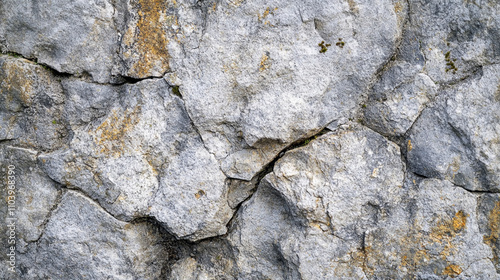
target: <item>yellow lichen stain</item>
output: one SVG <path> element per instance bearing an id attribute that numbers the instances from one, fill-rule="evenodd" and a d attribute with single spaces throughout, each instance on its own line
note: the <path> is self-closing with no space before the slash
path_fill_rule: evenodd
<path id="1" fill-rule="evenodd" d="M 258 19 L 259 23 L 261 23 L 265 25 L 268 25 L 273 26 L 269 23 L 271 22 L 265 19 L 271 14 L 272 16 L 277 9 L 278 11 L 278 8 L 276 7 L 272 9 L 269 7 L 267 7 L 265 11 L 264 11 L 262 15 L 258 14 Z"/>
<path id="2" fill-rule="evenodd" d="M 467 215 L 465 215 L 463 211 L 459 211 L 454 215 L 456 216 L 452 219 L 453 223 L 453 228 L 455 232 L 459 232 L 463 230 L 466 227 Z"/>
<path id="3" fill-rule="evenodd" d="M 407 145 L 407 151 L 409 152 L 413 149 L 412 145 L 411 140 L 408 140 Z"/>
<path id="4" fill-rule="evenodd" d="M 399 14 L 400 13 L 403 11 L 403 6 L 400 2 L 396 2 L 394 5 L 394 11 Z"/>
<path id="5" fill-rule="evenodd" d="M 15 60 L 9 60 L 3 65 L 6 76 L 4 76 L 4 80 L 0 83 L 0 89 L 6 89 L 0 91 L 8 94 L 5 101 L 9 103 L 17 99 L 22 102 L 23 106 L 30 106 L 32 102 L 32 99 L 35 94 L 34 90 L 33 83 L 35 76 L 32 70 L 27 67 L 23 67 L 23 64 L 27 64 L 32 62 L 22 59 L 23 62 Z"/>
<path id="6" fill-rule="evenodd" d="M 140 110 L 141 106 L 137 106 L 132 110 L 127 109 L 123 112 L 119 112 L 114 109 L 108 118 L 93 132 L 95 144 L 99 147 L 98 153 L 116 156 L 116 157 L 122 155 L 126 147 L 125 138 L 126 134 L 139 122 L 137 115 Z"/>
<path id="7" fill-rule="evenodd" d="M 428 265 L 431 262 L 436 261 L 436 256 L 450 264 L 447 260 L 449 256 L 455 255 L 460 253 L 453 242 L 454 238 L 458 235 L 463 232 L 467 225 L 467 219 L 468 215 L 464 213 L 465 212 L 461 210 L 456 212 L 454 216 L 449 218 L 438 221 L 436 225 L 431 229 L 430 233 L 423 232 L 417 221 L 414 221 L 415 231 L 402 238 L 400 242 L 403 248 L 410 244 L 414 244 L 417 246 L 405 252 L 401 259 L 399 269 L 404 269 L 404 271 L 417 271 L 419 267 Z M 451 265 L 445 272 L 436 270 L 435 274 L 448 273 L 448 276 L 461 274 L 460 267 Z M 428 248 L 439 248 L 439 255 L 429 254 Z"/>
<path id="8" fill-rule="evenodd" d="M 495 250 L 497 242 L 500 236 L 500 201 L 497 201 L 494 208 L 490 211 L 488 218 L 488 225 L 490 233 L 491 234 L 483 236 L 483 242 L 489 246 L 493 249 L 494 257 L 494 261 L 498 263 L 499 257 L 498 252 L 499 251 Z"/>
<path id="9" fill-rule="evenodd" d="M 405 255 L 404 255 L 401 260 L 401 266 L 402 266 L 404 267 L 409 265 L 408 260 L 407 261 L 408 257 Z"/>
<path id="10" fill-rule="evenodd" d="M 441 222 L 436 226 L 432 229 L 430 236 L 433 240 L 440 243 L 444 241 L 444 240 L 448 241 L 462 231 L 466 227 L 467 215 L 460 209 L 451 220 L 446 220 Z"/>
<path id="11" fill-rule="evenodd" d="M 261 72 L 269 68 L 270 68 L 271 64 L 269 58 L 270 57 L 266 54 L 263 54 L 262 58 L 261 58 L 259 70 Z"/>
<path id="12" fill-rule="evenodd" d="M 461 274 L 463 270 L 462 269 L 459 265 L 451 264 L 444 269 L 443 274 L 448 276 L 452 278 L 454 278 Z"/>
<path id="13" fill-rule="evenodd" d="M 137 0 L 135 3 L 138 8 L 137 15 L 138 18 L 136 26 L 129 27 L 124 36 L 123 41 L 126 46 L 124 54 L 125 59 L 131 59 L 132 64 L 127 74 L 135 77 L 142 78 L 158 74 L 162 74 L 169 69 L 169 55 L 167 50 L 168 40 L 166 36 L 167 31 L 164 25 L 168 18 L 166 13 L 168 4 L 164 1 L 154 0 Z M 175 5 L 175 3 L 170 3 L 170 5 Z"/>
<path id="14" fill-rule="evenodd" d="M 355 252 L 351 253 L 352 263 L 352 265 L 356 266 L 362 269 L 363 271 L 366 275 L 373 275 L 375 271 L 372 267 L 368 266 L 367 261 L 370 254 L 374 253 L 372 247 L 370 246 L 366 246 L 366 247 L 359 250 Z"/>

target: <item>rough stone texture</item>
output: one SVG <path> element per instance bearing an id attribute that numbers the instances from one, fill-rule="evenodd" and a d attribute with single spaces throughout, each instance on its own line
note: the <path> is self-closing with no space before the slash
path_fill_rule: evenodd
<path id="1" fill-rule="evenodd" d="M 248 1 L 145 0 L 45 1 L 5 0 L 0 2 L 0 120 L 1 234 L 0 279 L 177 279 L 181 280 L 354 279 L 500 279 L 500 2 L 487 0 L 364 0 Z M 13 245 L 16 264 L 11 272 L 8 254 Z M 15 181 L 15 193 L 8 194 L 9 181 Z M 8 178 L 8 165 L 15 165 L 15 175 Z M 17 229 L 9 227 L 11 211 Z M 7 207 L 15 198 L 15 211 Z"/>
<path id="2" fill-rule="evenodd" d="M 412 171 L 423 176 L 430 177 L 445 178 L 456 184 L 472 190 L 500 191 L 500 104 L 497 99 L 500 81 L 500 67 L 496 65 L 482 67 L 480 74 L 473 77 L 467 82 L 449 88 L 442 93 L 442 98 L 431 108 L 425 110 L 409 133 L 407 143 L 409 166 Z"/>
<path id="3" fill-rule="evenodd" d="M 8 243 L 8 235 L 4 234 L 9 230 L 7 226 L 13 221 L 8 218 L 16 218 L 17 237 L 17 249 L 21 252 L 25 252 L 29 243 L 39 240 L 44 230 L 46 224 L 51 215 L 51 211 L 56 205 L 60 196 L 60 192 L 57 186 L 37 165 L 37 151 L 22 148 L 3 145 L 0 148 L 0 160 L 2 163 L 2 187 L 1 202 L 8 202 L 8 196 L 14 195 L 16 210 L 12 216 L 8 207 L 1 207 L 0 212 L 2 220 L 1 228 L 2 236 L 0 237 L 2 252 L 6 252 L 0 256 L 3 264 L 7 259 L 6 253 L 11 244 Z M 8 193 L 7 177 L 4 178 L 9 165 L 15 165 L 14 174 L 18 189 L 14 189 L 12 193 Z M 5 265 L 0 270 L 0 277 L 3 279 L 9 279 Z"/>
<path id="4" fill-rule="evenodd" d="M 114 58 L 118 49 L 118 43 L 119 35 L 117 31 L 114 17 L 115 9 L 110 1 L 105 0 L 91 1 L 82 0 L 78 1 L 9 1 L 0 3 L 0 36 L 3 50 L 21 54 L 26 57 L 36 58 L 39 63 L 46 64 L 60 72 L 65 72 L 75 74 L 90 74 L 96 81 L 103 82 L 109 81 L 113 72 Z"/>
<path id="5" fill-rule="evenodd" d="M 169 87 L 163 79 L 147 80 L 132 85 L 114 86 L 97 85 L 75 80 L 66 81 L 62 84 L 68 95 L 65 112 L 74 133 L 69 149 L 39 156 L 43 167 L 52 179 L 71 188 L 77 188 L 82 190 L 118 218 L 128 220 L 140 217 L 152 216 L 165 225 L 170 232 L 176 236 L 194 240 L 224 233 L 232 212 L 226 201 L 227 191 L 225 177 L 219 168 L 215 159 L 205 148 L 184 109 L 183 101 L 169 91 Z"/>
<path id="6" fill-rule="evenodd" d="M 162 237 L 158 230 L 146 223 L 132 224 L 119 221 L 114 218 L 104 211 L 96 204 L 82 195 L 73 191 L 68 191 L 63 197 L 58 207 L 54 212 L 49 223 L 47 224 L 43 235 L 39 240 L 28 247 L 28 259 L 24 260 L 30 267 L 21 267 L 20 270 L 26 270 L 26 277 L 33 279 L 43 279 L 48 277 L 62 279 L 78 279 L 83 277 L 93 279 L 138 279 L 155 279 L 160 278 L 165 261 L 168 257 L 167 251 L 162 242 Z"/>
<path id="7" fill-rule="evenodd" d="M 7 141 L 17 146 L 42 150 L 50 150 L 61 147 L 65 142 L 68 133 L 65 128 L 65 120 L 62 115 L 64 98 L 58 79 L 48 70 L 32 62 L 22 59 L 17 59 L 7 56 L 0 56 L 0 141 Z"/>
<path id="8" fill-rule="evenodd" d="M 287 1 L 246 1 L 216 3 L 208 13 L 200 42 L 192 52 L 176 55 L 172 67 L 177 73 L 175 82 L 181 84 L 180 88 L 190 114 L 209 150 L 222 160 L 222 168 L 227 176 L 248 181 L 283 148 L 299 139 L 311 136 L 330 123 L 342 117 L 352 117 L 354 109 L 359 106 L 364 89 L 377 70 L 390 58 L 394 50 L 396 41 L 401 34 L 401 24 L 398 20 L 398 11 L 390 1 L 381 0 L 376 2 L 322 1 L 301 1 L 296 3 Z M 320 43 L 331 44 L 326 52 L 321 52 Z M 199 67 L 188 67 L 193 64 Z"/>

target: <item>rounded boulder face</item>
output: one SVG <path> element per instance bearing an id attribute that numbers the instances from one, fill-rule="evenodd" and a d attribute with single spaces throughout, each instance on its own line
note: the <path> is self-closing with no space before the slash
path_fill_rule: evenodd
<path id="1" fill-rule="evenodd" d="M 5 0 L 0 1 L 0 199 L 2 262 L 0 279 L 250 279 L 254 280 L 379 279 L 500 279 L 500 228 L 500 2 L 484 0 L 341 0 L 271 1 L 253 0 L 209 1 L 179 0 L 71 1 Z"/>

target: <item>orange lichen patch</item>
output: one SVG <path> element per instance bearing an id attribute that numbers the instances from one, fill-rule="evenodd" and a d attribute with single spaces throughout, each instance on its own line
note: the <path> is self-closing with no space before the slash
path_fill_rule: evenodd
<path id="1" fill-rule="evenodd" d="M 467 215 L 465 215 L 463 211 L 458 211 L 452 221 L 453 221 L 453 228 L 455 232 L 459 232 L 465 228 L 466 227 Z"/>
<path id="2" fill-rule="evenodd" d="M 129 75 L 140 78 L 156 75 L 161 75 L 169 69 L 169 55 L 167 49 L 168 40 L 166 36 L 167 31 L 164 25 L 167 19 L 166 11 L 167 7 L 164 1 L 154 0 L 137 0 L 136 4 L 138 8 L 137 14 L 138 18 L 136 26 L 131 26 L 126 33 L 123 40 L 127 50 L 123 53 L 126 60 L 130 59 L 132 64 L 128 72 Z"/>
<path id="3" fill-rule="evenodd" d="M 405 255 L 404 255 L 401 260 L 401 266 L 407 266 L 409 265 L 408 261 L 408 257 Z"/>
<path id="4" fill-rule="evenodd" d="M 444 269 L 443 274 L 448 276 L 454 278 L 461 274 L 463 270 L 462 269 L 460 266 L 454 264 L 450 264 Z"/>
<path id="5" fill-rule="evenodd" d="M 454 237 L 466 227 L 467 215 L 460 209 L 451 220 L 447 220 L 440 222 L 437 226 L 432 229 L 430 236 L 433 240 L 437 242 L 441 242 L 446 239 L 448 240 Z"/>
<path id="6" fill-rule="evenodd" d="M 138 122 L 137 113 L 141 110 L 139 105 L 132 110 L 127 109 L 125 112 L 117 112 L 117 110 L 113 110 L 110 116 L 93 132 L 95 144 L 99 147 L 98 153 L 109 154 L 116 156 L 120 156 L 126 148 L 124 137 L 126 136 L 127 132 L 131 130 Z"/>
<path id="7" fill-rule="evenodd" d="M 497 201 L 494 208 L 490 211 L 488 218 L 488 225 L 490 234 L 488 235 L 483 236 L 483 242 L 489 246 L 493 249 L 494 259 L 495 262 L 498 263 L 499 257 L 498 252 L 498 248 L 497 250 L 496 245 L 499 239 L 500 235 L 500 201 Z"/>
<path id="8" fill-rule="evenodd" d="M 426 266 L 435 261 L 441 261 L 437 257 L 447 262 L 448 257 L 460 253 L 453 241 L 455 237 L 463 232 L 467 225 L 467 219 L 468 215 L 464 213 L 465 212 L 461 210 L 456 212 L 454 216 L 449 218 L 438 221 L 436 225 L 431 230 L 429 234 L 420 227 L 418 222 L 414 220 L 414 229 L 400 240 L 400 248 L 407 248 L 409 243 L 415 245 L 408 248 L 409 250 L 404 249 L 401 259 L 399 269 L 404 269 L 407 273 L 417 271 L 419 267 Z M 461 270 L 459 266 L 450 265 L 447 271 L 449 276 L 461 274 Z M 431 253 L 428 248 L 434 248 L 433 251 L 437 249 L 440 253 L 437 255 L 433 252 Z M 444 272 L 442 271 L 435 271 L 436 275 Z"/>
<path id="9" fill-rule="evenodd" d="M 419 249 L 421 250 L 412 251 L 408 252 L 408 255 L 404 255 L 401 259 L 401 263 L 400 268 L 402 267 L 406 267 L 411 269 L 414 270 L 422 263 L 426 263 L 430 258 L 427 252 L 427 250 L 423 249 Z"/>
<path id="10" fill-rule="evenodd" d="M 261 72 L 267 69 L 271 66 L 271 64 L 269 60 L 269 56 L 267 54 L 263 54 L 263 55 L 261 59 L 259 70 Z"/>
<path id="11" fill-rule="evenodd" d="M 407 150 L 408 152 L 412 150 L 413 149 L 412 145 L 411 140 L 408 140 L 407 145 Z"/>
<path id="12" fill-rule="evenodd" d="M 271 9 L 270 7 L 267 7 L 265 11 L 264 11 L 262 15 L 258 14 L 258 21 L 266 25 L 266 24 L 270 24 L 270 22 L 266 20 L 265 20 L 270 14 L 273 15 L 274 15 L 274 10 L 275 12 L 278 8 Z"/>

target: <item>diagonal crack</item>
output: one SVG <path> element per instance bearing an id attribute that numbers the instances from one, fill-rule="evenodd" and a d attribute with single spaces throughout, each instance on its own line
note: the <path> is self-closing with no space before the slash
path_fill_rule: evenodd
<path id="1" fill-rule="evenodd" d="M 58 209 L 63 197 L 65 193 L 66 192 L 61 189 L 59 189 L 54 203 L 50 209 L 44 220 L 40 226 L 38 226 L 42 228 L 40 233 L 37 239 L 34 240 L 27 243 L 34 243 L 38 244 L 42 236 L 44 235 L 47 225 L 51 219 L 54 212 Z"/>

